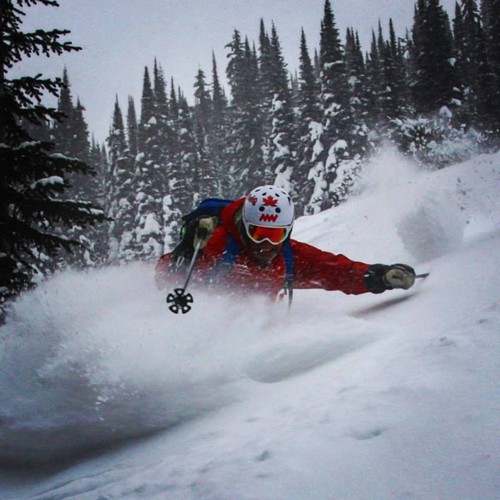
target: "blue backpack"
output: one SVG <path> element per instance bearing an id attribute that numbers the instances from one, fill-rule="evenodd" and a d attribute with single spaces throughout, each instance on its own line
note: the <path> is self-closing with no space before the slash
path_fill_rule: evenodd
<path id="1" fill-rule="evenodd" d="M 194 238 L 198 220 L 204 217 L 217 217 L 220 221 L 220 214 L 223 208 L 234 202 L 231 200 L 216 198 L 207 198 L 201 202 L 194 210 L 182 217 L 183 223 L 180 233 L 181 241 L 172 252 L 173 256 L 172 262 L 177 265 L 181 262 L 189 263 L 193 257 L 194 249 Z M 230 235 L 228 235 L 226 246 L 223 253 L 212 274 L 212 279 L 216 280 L 228 274 L 232 268 L 237 258 L 240 251 L 240 246 L 237 240 Z M 285 266 L 285 277 L 284 290 L 289 298 L 289 304 L 291 304 L 293 291 L 294 258 L 292 248 L 289 240 L 286 240 L 282 247 Z"/>

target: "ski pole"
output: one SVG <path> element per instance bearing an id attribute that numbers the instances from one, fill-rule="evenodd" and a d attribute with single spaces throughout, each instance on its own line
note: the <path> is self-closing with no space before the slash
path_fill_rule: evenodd
<path id="1" fill-rule="evenodd" d="M 191 294 L 186 292 L 186 290 L 190 281 L 199 252 L 201 249 L 202 242 L 207 235 L 207 230 L 203 228 L 197 228 L 198 243 L 196 245 L 189 267 L 187 276 L 183 287 L 174 289 L 173 293 L 167 294 L 166 303 L 171 304 L 169 308 L 173 313 L 178 314 L 179 310 L 184 314 L 185 314 L 191 310 L 191 303 L 193 302 L 193 298 Z"/>
<path id="2" fill-rule="evenodd" d="M 423 273 L 421 274 L 415 275 L 415 279 L 423 279 L 429 276 L 431 274 L 429 273 Z"/>

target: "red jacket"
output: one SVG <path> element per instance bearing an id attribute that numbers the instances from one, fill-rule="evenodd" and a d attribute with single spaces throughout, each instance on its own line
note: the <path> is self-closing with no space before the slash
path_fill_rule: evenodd
<path id="1" fill-rule="evenodd" d="M 283 287 L 285 280 L 285 264 L 282 251 L 271 263 L 264 267 L 255 261 L 242 240 L 235 223 L 235 214 L 244 202 L 244 197 L 225 207 L 221 213 L 221 221 L 204 248 L 203 253 L 196 264 L 196 277 L 201 281 L 208 278 L 209 273 L 219 261 L 226 246 L 228 233 L 241 245 L 235 262 L 230 271 L 223 279 L 233 288 L 244 289 L 254 292 L 269 294 L 275 296 Z M 364 274 L 371 265 L 353 261 L 342 255 L 336 255 L 292 239 L 290 241 L 294 259 L 293 288 L 298 289 L 313 289 L 336 290 L 349 294 L 359 294 L 369 292 L 364 280 Z M 172 277 L 169 267 L 171 253 L 161 257 L 156 267 L 157 284 L 168 284 Z"/>

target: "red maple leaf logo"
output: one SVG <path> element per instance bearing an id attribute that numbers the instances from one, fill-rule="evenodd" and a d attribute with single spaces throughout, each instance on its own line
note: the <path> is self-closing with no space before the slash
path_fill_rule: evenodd
<path id="1" fill-rule="evenodd" d="M 270 195 L 263 199 L 263 205 L 265 206 L 269 206 L 274 207 L 277 205 L 278 201 L 276 198 L 274 198 Z"/>
<path id="2" fill-rule="evenodd" d="M 255 205 L 257 202 L 257 198 L 254 196 L 250 196 L 249 194 L 248 198 L 247 198 L 250 203 L 255 206 Z"/>

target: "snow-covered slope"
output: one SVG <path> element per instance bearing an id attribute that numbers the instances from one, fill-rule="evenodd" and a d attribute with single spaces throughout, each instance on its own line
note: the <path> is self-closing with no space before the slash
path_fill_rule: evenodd
<path id="1" fill-rule="evenodd" d="M 389 150 L 372 163 L 365 174 L 359 194 L 339 208 L 297 221 L 294 237 L 364 262 L 406 262 L 431 275 L 408 292 L 394 291 L 380 295 L 346 296 L 336 292 L 296 291 L 290 314 L 284 304 L 271 305 L 259 297 L 215 297 L 195 289 L 193 310 L 186 316 L 171 315 L 153 283 L 151 266 L 134 265 L 84 273 L 65 272 L 19 300 L 7 324 L 0 329 L 0 498 L 309 499 L 500 499 L 499 377 L 500 373 L 500 196 L 500 154 L 488 155 L 436 172 L 421 172 Z"/>

